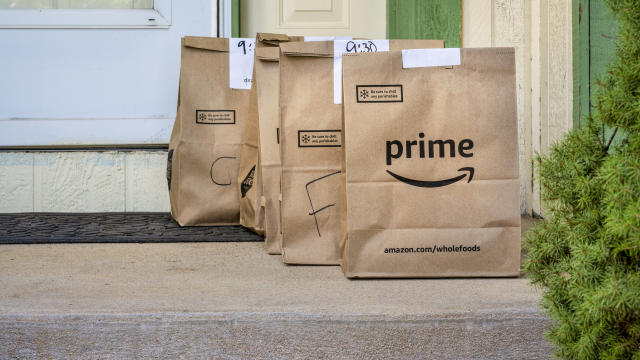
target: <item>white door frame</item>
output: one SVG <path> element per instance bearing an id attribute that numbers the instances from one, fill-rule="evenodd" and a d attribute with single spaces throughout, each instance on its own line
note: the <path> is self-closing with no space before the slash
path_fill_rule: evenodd
<path id="1" fill-rule="evenodd" d="M 232 35 L 232 0 L 217 0 L 218 8 L 218 37 L 225 37 L 230 38 Z"/>
<path id="2" fill-rule="evenodd" d="M 168 28 L 171 24 L 172 0 L 153 0 L 153 9 L 12 9 L 0 10 L 0 29 L 7 28 L 26 28 L 30 29 L 47 28 Z"/>

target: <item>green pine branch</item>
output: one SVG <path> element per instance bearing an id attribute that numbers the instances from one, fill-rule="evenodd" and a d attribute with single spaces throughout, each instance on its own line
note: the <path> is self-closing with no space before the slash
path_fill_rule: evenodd
<path id="1" fill-rule="evenodd" d="M 557 357 L 572 359 L 640 359 L 640 0 L 607 0 L 620 25 L 615 61 L 609 68 L 604 78 L 597 82 L 594 111 L 585 128 L 571 131 L 546 154 L 536 159 L 536 170 L 546 208 L 545 219 L 525 235 L 525 244 L 529 256 L 524 266 L 533 283 L 544 289 L 542 304 L 554 322 L 546 336 L 555 344 Z"/>

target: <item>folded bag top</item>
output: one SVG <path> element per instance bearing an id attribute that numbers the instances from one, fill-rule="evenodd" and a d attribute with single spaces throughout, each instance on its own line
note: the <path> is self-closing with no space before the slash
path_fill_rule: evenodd
<path id="1" fill-rule="evenodd" d="M 279 61 L 280 55 L 280 49 L 277 47 L 262 47 L 256 49 L 256 58 L 261 60 L 264 61 Z"/>
<path id="2" fill-rule="evenodd" d="M 182 38 L 182 47 L 200 49 L 221 52 L 229 53 L 229 39 L 227 38 L 198 37 L 198 36 L 187 36 Z"/>

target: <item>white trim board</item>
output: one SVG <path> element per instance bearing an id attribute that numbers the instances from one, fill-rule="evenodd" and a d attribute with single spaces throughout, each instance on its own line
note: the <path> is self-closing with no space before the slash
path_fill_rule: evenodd
<path id="1" fill-rule="evenodd" d="M 154 0 L 154 9 L 30 9 L 20 10 L 16 9 L 0 10 L 0 28 L 128 28 L 167 28 L 171 25 L 172 19 L 171 13 L 172 7 L 172 0 Z"/>
<path id="2" fill-rule="evenodd" d="M 173 127 L 174 118 L 159 117 L 155 118 L 124 118 L 80 119 L 0 119 L 0 147 L 58 146 L 135 145 L 167 144 Z"/>
<path id="3" fill-rule="evenodd" d="M 232 4 L 231 0 L 218 0 L 217 4 L 219 13 L 217 14 L 218 24 L 218 37 L 232 37 Z"/>

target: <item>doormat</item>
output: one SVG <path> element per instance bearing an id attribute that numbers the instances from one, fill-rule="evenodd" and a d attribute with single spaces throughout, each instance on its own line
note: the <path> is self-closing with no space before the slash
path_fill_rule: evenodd
<path id="1" fill-rule="evenodd" d="M 169 213 L 23 213 L 19 214 L 0 214 L 0 244 L 34 244 L 57 243 L 147 243 L 170 242 L 236 242 L 263 241 L 262 237 L 250 231 L 239 226 L 187 227 L 180 227 L 171 217 Z"/>

